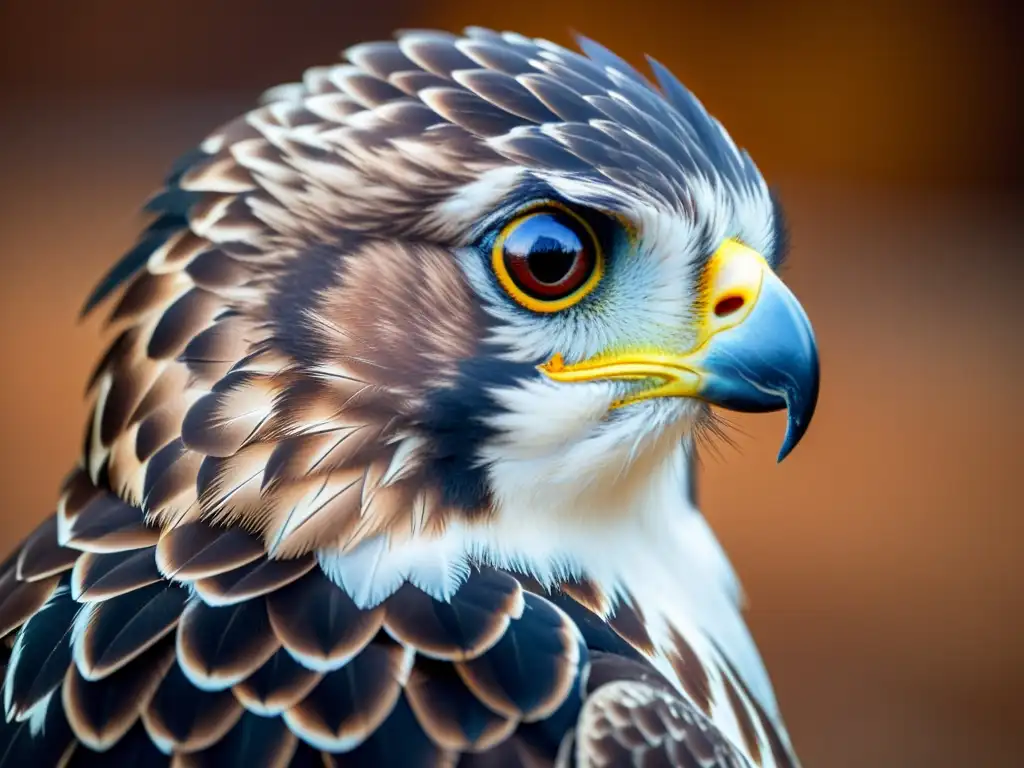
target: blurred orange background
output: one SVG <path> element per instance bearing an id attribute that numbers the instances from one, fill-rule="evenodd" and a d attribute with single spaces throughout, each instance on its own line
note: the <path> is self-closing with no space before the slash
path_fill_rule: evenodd
<path id="1" fill-rule="evenodd" d="M 785 425 L 782 416 L 733 418 L 737 446 L 705 457 L 702 500 L 751 597 L 749 618 L 775 681 L 789 727 L 807 768 L 871 766 L 1021 766 L 1020 734 L 1024 728 L 1024 472 L 1022 387 L 1024 166 L 1019 13 L 1016 2 L 741 0 L 593 2 L 570 0 L 482 5 L 466 0 L 187 0 L 141 3 L 124 0 L 0 2 L 0 359 L 5 361 L 0 393 L 0 543 L 6 551 L 52 509 L 59 481 L 76 459 L 84 422 L 83 384 L 101 349 L 97 323 L 76 324 L 80 303 L 105 268 L 129 246 L 142 221 L 135 212 L 174 158 L 273 84 L 294 79 L 308 66 L 332 61 L 343 47 L 405 27 L 495 26 L 568 44 L 572 28 L 596 38 L 637 64 L 649 52 L 675 71 L 753 154 L 787 204 L 794 243 L 788 278 L 816 324 L 823 361 L 822 395 L 816 422 L 798 451 L 780 467 L 772 462 Z"/>

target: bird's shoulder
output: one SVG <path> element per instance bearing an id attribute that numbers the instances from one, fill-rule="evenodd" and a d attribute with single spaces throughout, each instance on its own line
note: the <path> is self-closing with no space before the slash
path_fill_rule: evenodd
<path id="1" fill-rule="evenodd" d="M 631 765 L 645 753 L 661 751 L 670 765 L 745 766 L 700 712 L 688 705 L 644 657 L 634 636 L 590 610 L 583 587 L 545 588 L 525 575 L 476 566 L 449 601 L 439 601 L 408 582 L 378 606 L 361 607 L 322 571 L 313 555 L 277 560 L 268 558 L 260 539 L 242 530 L 197 520 L 164 532 L 148 523 L 140 509 L 93 485 L 80 469 L 69 478 L 58 511 L 39 526 L 4 563 L 0 575 L 0 633 L 3 639 L 5 721 L 0 729 L 0 766 L 213 764 L 257 766 L 352 765 Z"/>

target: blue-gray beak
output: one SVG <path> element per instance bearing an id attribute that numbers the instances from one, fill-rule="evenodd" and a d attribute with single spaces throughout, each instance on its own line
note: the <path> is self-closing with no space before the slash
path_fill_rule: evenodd
<path id="1" fill-rule="evenodd" d="M 563 365 L 559 357 L 540 368 L 548 377 L 560 381 L 590 381 L 598 379 L 657 379 L 658 386 L 640 389 L 619 405 L 653 397 L 677 396 L 695 397 L 723 408 L 744 412 L 788 411 L 787 432 L 778 456 L 780 462 L 794 449 L 806 432 L 814 414 L 819 390 L 819 361 L 814 334 L 809 319 L 797 299 L 759 254 L 733 239 L 725 241 L 714 254 L 705 271 L 703 308 L 696 344 L 687 352 L 629 352 L 603 356 L 571 365 Z"/>

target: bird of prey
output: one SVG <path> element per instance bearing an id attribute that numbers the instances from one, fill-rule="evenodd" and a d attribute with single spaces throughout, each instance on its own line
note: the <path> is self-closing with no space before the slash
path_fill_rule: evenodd
<path id="1" fill-rule="evenodd" d="M 110 299 L 109 347 L 88 384 L 91 407 L 81 460 L 65 482 L 55 511 L 0 568 L 0 625 L 5 665 L 0 766 L 677 766 L 689 768 L 792 768 L 798 764 L 761 659 L 743 620 L 738 582 L 693 496 L 694 443 L 713 423 L 711 405 L 741 411 L 789 410 L 784 456 L 807 430 L 818 394 L 818 360 L 811 323 L 776 271 L 786 253 L 782 209 L 749 156 L 664 67 L 651 59 L 653 81 L 590 39 L 577 52 L 543 41 L 471 27 L 461 35 L 416 30 L 347 50 L 344 62 L 308 70 L 301 82 L 272 89 L 253 110 L 215 131 L 176 166 L 148 207 L 155 219 L 89 298 L 87 309 Z"/>

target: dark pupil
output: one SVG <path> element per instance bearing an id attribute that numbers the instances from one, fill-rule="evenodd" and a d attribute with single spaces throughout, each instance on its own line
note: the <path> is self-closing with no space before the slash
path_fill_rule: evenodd
<path id="1" fill-rule="evenodd" d="M 583 256 L 585 249 L 580 235 L 558 214 L 541 213 L 528 218 L 512 231 L 504 245 L 505 256 L 513 272 L 520 280 L 535 283 L 537 288 L 541 286 L 556 286 L 576 271 L 577 260 Z"/>
<path id="2" fill-rule="evenodd" d="M 549 236 L 543 236 L 538 238 L 530 249 L 527 259 L 530 271 L 539 282 L 549 284 L 557 284 L 567 275 L 572 267 L 581 246 L 577 239 L 575 244 L 571 245 Z"/>

